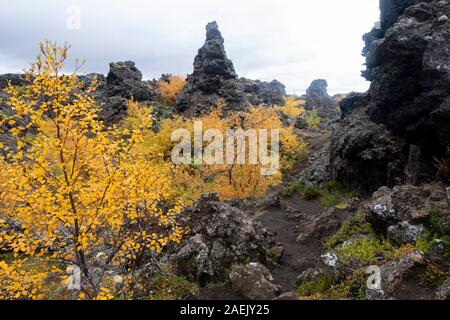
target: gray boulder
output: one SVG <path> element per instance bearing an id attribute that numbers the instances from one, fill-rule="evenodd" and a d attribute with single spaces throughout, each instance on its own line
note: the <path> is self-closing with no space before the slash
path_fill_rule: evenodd
<path id="1" fill-rule="evenodd" d="M 274 284 L 272 275 L 266 267 L 259 263 L 254 262 L 246 265 L 237 265 L 232 268 L 229 274 L 229 278 L 231 282 L 233 289 L 237 290 L 247 298 L 253 300 L 267 300 L 276 298 L 280 290 L 278 286 Z"/>
<path id="2" fill-rule="evenodd" d="M 406 221 L 404 221 L 394 226 L 390 226 L 387 231 L 387 237 L 388 241 L 395 245 L 412 244 L 414 245 L 419 237 L 425 233 L 425 229 L 423 225 L 413 225 Z"/>
<path id="3" fill-rule="evenodd" d="M 189 228 L 190 234 L 184 240 L 179 247 L 174 249 L 162 259 L 173 264 L 177 267 L 179 273 L 194 279 L 207 279 L 211 277 L 224 277 L 232 265 L 243 262 L 250 259 L 264 263 L 267 257 L 267 253 L 277 251 L 274 241 L 269 236 L 266 229 L 259 223 L 254 223 L 250 215 L 244 211 L 227 203 L 221 202 L 216 194 L 204 195 L 192 208 L 187 208 L 182 215 L 183 219 L 181 223 Z"/>
<path id="4" fill-rule="evenodd" d="M 422 253 L 417 251 L 417 252 L 406 254 L 401 257 L 397 260 L 390 261 L 381 267 L 381 289 L 366 289 L 366 295 L 368 300 L 385 300 L 394 298 L 396 290 L 415 266 L 424 265 L 425 262 Z"/>

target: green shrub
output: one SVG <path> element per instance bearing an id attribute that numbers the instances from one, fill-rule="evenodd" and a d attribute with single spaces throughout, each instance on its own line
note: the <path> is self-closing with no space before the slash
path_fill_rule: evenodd
<path id="1" fill-rule="evenodd" d="M 301 192 L 304 190 L 304 186 L 303 183 L 299 182 L 295 182 L 291 184 L 288 187 L 282 191 L 282 196 L 285 197 L 289 197 L 293 195 L 294 193 Z"/>
<path id="2" fill-rule="evenodd" d="M 303 198 L 306 200 L 313 200 L 318 198 L 321 197 L 322 193 L 321 192 L 318 188 L 310 186 L 305 189 L 303 193 Z"/>
<path id="3" fill-rule="evenodd" d="M 321 200 L 322 207 L 325 209 L 329 209 L 334 207 L 338 205 L 342 202 L 342 198 L 341 195 L 338 194 L 326 193 Z"/>
<path id="4" fill-rule="evenodd" d="M 330 193 L 343 193 L 345 190 L 344 186 L 340 183 L 334 180 L 333 180 L 326 182 L 323 186 L 324 189 Z"/>
<path id="5" fill-rule="evenodd" d="M 347 275 L 343 274 L 335 276 L 326 275 L 324 274 L 318 277 L 317 279 L 303 283 L 297 289 L 297 294 L 299 298 L 322 299 L 330 299 L 334 300 L 351 299 L 363 300 L 366 299 L 366 289 L 368 276 L 365 272 L 365 269 L 356 269 L 353 274 Z"/>
<path id="6" fill-rule="evenodd" d="M 358 213 L 353 217 L 342 224 L 338 231 L 325 242 L 324 246 L 325 250 L 330 251 L 334 249 L 338 245 L 343 243 L 351 238 L 356 235 L 363 235 L 376 236 L 370 224 L 366 222 L 363 213 Z"/>
<path id="7" fill-rule="evenodd" d="M 309 127 L 309 128 L 313 129 L 317 128 L 320 124 L 321 122 L 321 118 L 318 114 L 317 110 L 315 109 L 314 109 L 309 112 L 307 112 L 306 117 L 306 121 Z"/>
<path id="8" fill-rule="evenodd" d="M 428 264 L 426 269 L 419 277 L 422 282 L 432 287 L 436 288 L 442 285 L 446 279 L 446 278 L 450 276 L 450 271 L 444 271 L 442 270 L 438 267 L 432 264 Z"/>

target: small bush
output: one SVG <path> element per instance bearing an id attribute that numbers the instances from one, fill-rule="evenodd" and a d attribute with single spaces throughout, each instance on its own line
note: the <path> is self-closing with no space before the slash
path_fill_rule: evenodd
<path id="1" fill-rule="evenodd" d="M 282 112 L 284 115 L 290 118 L 296 118 L 304 114 L 306 110 L 302 107 L 305 103 L 306 102 L 303 100 L 297 100 L 296 98 L 292 97 L 287 97 L 289 98 L 285 98 L 285 105 L 283 106 L 276 106 L 275 109 Z"/>
<path id="2" fill-rule="evenodd" d="M 166 79 L 158 81 L 157 89 L 160 96 L 163 101 L 164 102 L 171 105 L 174 105 L 176 101 L 178 95 L 184 87 L 186 83 L 186 79 L 181 76 L 170 76 L 166 81 Z"/>
<path id="3" fill-rule="evenodd" d="M 320 124 L 321 122 L 321 118 L 318 114 L 317 110 L 315 109 L 313 109 L 313 110 L 307 113 L 306 116 L 306 121 L 309 127 L 309 128 L 313 129 L 317 128 Z"/>
<path id="4" fill-rule="evenodd" d="M 445 272 L 435 265 L 431 264 L 428 264 L 426 270 L 419 276 L 421 281 L 425 284 L 426 284 L 432 287 L 436 288 L 442 285 L 448 276 L 450 276 L 450 271 Z"/>
<path id="5" fill-rule="evenodd" d="M 338 206 L 342 201 L 342 197 L 338 194 L 326 193 L 321 200 L 322 207 L 325 209 L 329 209 Z"/>
<path id="6" fill-rule="evenodd" d="M 282 196 L 285 197 L 289 197 L 293 195 L 294 193 L 301 192 L 304 190 L 304 186 L 303 183 L 299 182 L 295 182 L 291 184 L 288 187 L 282 191 Z"/>
<path id="7" fill-rule="evenodd" d="M 446 183 L 450 182 L 450 148 L 449 148 L 443 158 L 436 158 L 434 159 L 434 163 L 436 170 L 436 176 L 441 180 Z"/>
<path id="8" fill-rule="evenodd" d="M 331 276 L 325 274 L 318 277 L 317 279 L 303 283 L 297 288 L 297 294 L 300 299 L 330 299 L 334 300 L 351 299 L 363 300 L 366 299 L 366 291 L 367 275 L 364 268 L 362 269 L 356 269 L 352 274 L 346 275 Z"/>
<path id="9" fill-rule="evenodd" d="M 304 190 L 303 194 L 303 198 L 306 200 L 311 200 L 318 199 L 322 195 L 320 190 L 315 187 L 308 187 Z"/>
<path id="10" fill-rule="evenodd" d="M 391 252 L 395 249 L 387 242 L 373 237 L 363 238 L 356 239 L 349 243 L 337 249 L 336 252 L 340 259 L 344 264 L 360 266 L 364 266 L 376 263 L 378 257 L 384 257 L 387 255 L 391 255 Z"/>

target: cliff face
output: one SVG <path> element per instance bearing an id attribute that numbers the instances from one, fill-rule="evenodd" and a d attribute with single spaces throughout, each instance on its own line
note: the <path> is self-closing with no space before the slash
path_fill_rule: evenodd
<path id="1" fill-rule="evenodd" d="M 434 174 L 433 159 L 443 157 L 450 146 L 450 7 L 448 1 L 425 1 L 381 0 L 381 29 L 375 29 L 364 36 L 366 47 L 363 51 L 366 57 L 367 70 L 362 73 L 368 79 L 372 81 L 368 93 L 342 103 L 344 114 L 344 118 L 334 137 L 332 151 L 332 170 L 335 178 L 363 183 L 365 189 L 373 189 L 383 184 L 391 185 L 400 180 L 417 180 Z M 357 139 L 361 135 L 366 135 L 367 139 Z"/>
<path id="2" fill-rule="evenodd" d="M 224 40 L 220 32 L 216 22 L 211 22 L 206 27 L 206 40 L 204 45 L 200 49 L 194 61 L 194 70 L 192 74 L 188 76 L 186 86 L 178 98 L 176 105 L 178 111 L 182 112 L 186 115 L 196 115 L 210 111 L 214 107 L 220 102 L 224 103 L 224 111 L 237 111 L 246 109 L 248 104 L 266 104 L 270 105 L 277 104 L 284 104 L 285 86 L 275 80 L 270 83 L 245 79 L 239 79 L 235 71 L 232 61 L 227 57 L 224 45 Z"/>

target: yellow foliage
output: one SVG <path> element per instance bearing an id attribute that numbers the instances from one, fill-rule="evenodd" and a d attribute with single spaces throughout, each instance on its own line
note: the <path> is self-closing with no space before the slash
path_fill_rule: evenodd
<path id="1" fill-rule="evenodd" d="M 288 170 L 299 157 L 304 157 L 307 152 L 306 143 L 298 139 L 293 132 L 293 129 L 284 127 L 275 108 L 259 107 L 250 108 L 247 112 L 228 114 L 226 118 L 222 117 L 222 106 L 219 106 L 208 114 L 192 119 L 185 119 L 179 116 L 162 121 L 159 132 L 149 132 L 147 135 L 140 151 L 153 159 L 163 163 L 171 161 L 171 153 L 176 143 L 171 140 L 172 132 L 176 129 L 186 129 L 194 138 L 194 121 L 201 121 L 203 134 L 210 129 L 217 129 L 225 136 L 226 130 L 231 128 L 254 129 L 258 130 L 265 129 L 271 130 L 280 129 L 280 160 L 281 170 Z M 214 192 L 218 193 L 223 200 L 262 197 L 269 187 L 280 183 L 282 179 L 281 171 L 271 176 L 265 176 L 261 174 L 262 164 L 204 164 L 199 165 L 193 163 L 189 165 L 178 165 L 173 168 L 172 175 L 177 191 L 186 201 L 191 202 L 203 194 Z M 124 123 L 133 123 L 134 119 L 126 119 Z M 204 149 L 209 143 L 204 141 Z M 153 157 L 159 155 L 159 160 Z"/>
<path id="2" fill-rule="evenodd" d="M 171 76 L 166 80 L 159 80 L 157 88 L 158 88 L 158 92 L 164 102 L 171 105 L 175 104 L 177 96 L 182 90 L 186 83 L 186 78 L 181 76 Z"/>
<path id="3" fill-rule="evenodd" d="M 0 261 L 0 300 L 13 299 L 42 299 L 43 295 L 40 291 L 43 282 L 46 276 L 46 272 L 37 272 L 28 270 L 23 267 L 26 262 L 23 260 L 18 259 L 9 265 L 4 261 Z"/>
<path id="4" fill-rule="evenodd" d="M 276 106 L 275 108 L 280 111 L 285 115 L 288 117 L 292 118 L 296 118 L 304 114 L 306 110 L 302 107 L 305 103 L 305 101 L 303 100 L 298 100 L 293 97 L 289 97 L 285 98 L 285 105 L 283 106 Z"/>
<path id="5" fill-rule="evenodd" d="M 150 112 L 136 107 L 134 103 L 130 102 L 131 117 L 140 119 L 126 128 L 112 128 L 107 130 L 103 123 L 97 119 L 95 104 L 89 94 L 95 88 L 95 81 L 88 90 L 81 90 L 83 84 L 75 74 L 63 74 L 62 69 L 68 54 L 69 46 L 59 47 L 54 43 L 47 42 L 40 45 L 41 53 L 26 75 L 29 84 L 20 90 L 10 85 L 6 90 L 9 96 L 8 103 L 16 115 L 2 119 L 0 123 L 15 121 L 15 127 L 9 132 L 16 138 L 18 151 L 9 153 L 5 159 L 0 159 L 0 207 L 7 207 L 4 218 L 11 218 L 21 223 L 25 233 L 13 239 L 8 237 L 9 245 L 14 252 L 38 259 L 49 259 L 68 265 L 76 265 L 82 270 L 84 291 L 90 298 L 105 296 L 101 290 L 104 273 L 94 275 L 87 256 L 94 249 L 104 246 L 110 248 L 103 266 L 104 270 L 120 264 L 131 266 L 147 251 L 159 252 L 170 243 L 179 243 L 184 230 L 176 224 L 176 217 L 181 211 L 182 203 L 176 196 L 170 174 L 173 168 L 170 164 L 153 161 L 139 152 L 142 143 L 152 122 Z M 18 276 L 2 263 L 2 276 L 13 283 Z M 3 296 L 17 296 L 16 286 L 2 286 Z"/>

